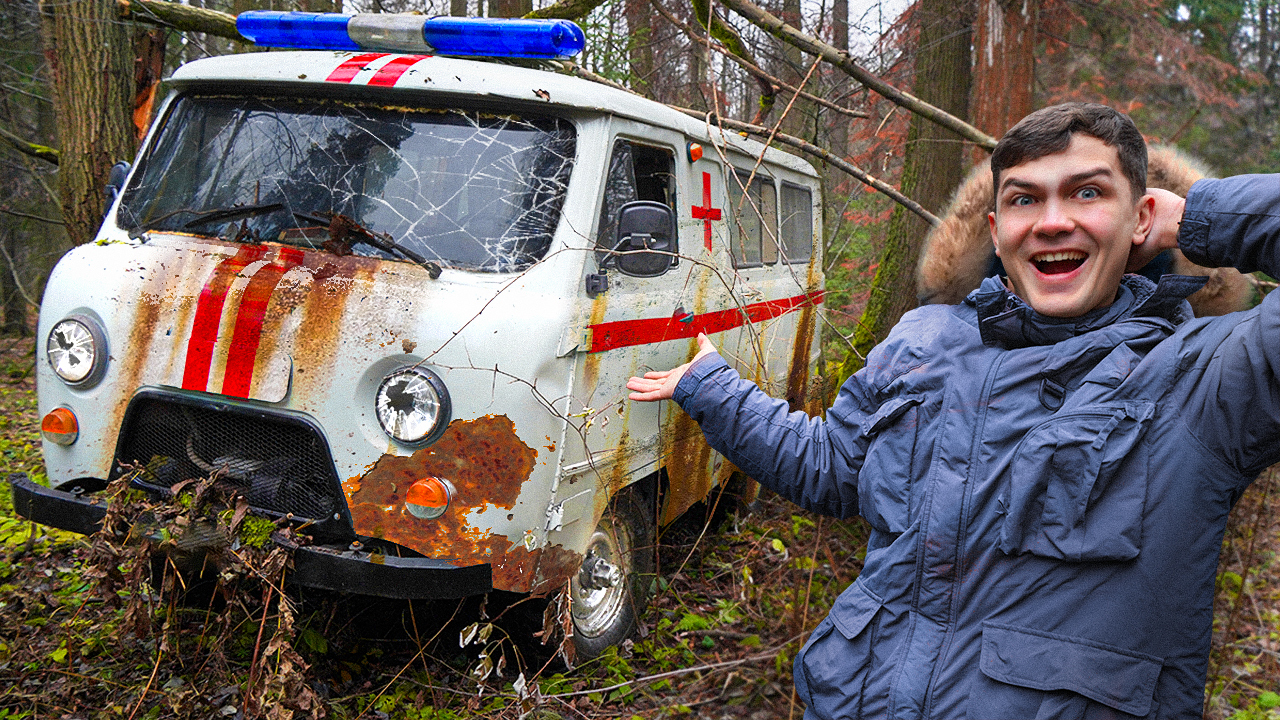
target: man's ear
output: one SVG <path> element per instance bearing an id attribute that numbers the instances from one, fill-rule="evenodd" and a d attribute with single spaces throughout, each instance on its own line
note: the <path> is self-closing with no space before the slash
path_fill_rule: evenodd
<path id="1" fill-rule="evenodd" d="M 997 239 L 996 224 L 996 216 L 995 212 L 989 212 L 988 215 L 989 224 L 992 241 L 995 248 L 995 254 L 998 258 L 1000 256 L 1000 252 Z"/>
<path id="2" fill-rule="evenodd" d="M 1151 229 L 1154 217 L 1155 199 L 1151 194 L 1146 193 L 1138 200 L 1136 209 L 1138 216 L 1131 243 L 1135 246 L 1142 245 L 1146 240 Z"/>

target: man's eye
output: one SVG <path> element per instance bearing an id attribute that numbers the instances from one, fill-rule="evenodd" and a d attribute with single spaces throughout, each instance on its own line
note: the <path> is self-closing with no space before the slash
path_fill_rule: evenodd
<path id="1" fill-rule="evenodd" d="M 1078 197 L 1084 200 L 1089 200 L 1097 198 L 1100 194 L 1098 189 L 1089 187 L 1091 188 L 1084 188 L 1078 191 Z"/>
<path id="2" fill-rule="evenodd" d="M 1012 206 L 1026 206 L 1030 205 L 1035 201 L 1030 196 L 1020 195 L 1013 198 L 1011 202 Z"/>

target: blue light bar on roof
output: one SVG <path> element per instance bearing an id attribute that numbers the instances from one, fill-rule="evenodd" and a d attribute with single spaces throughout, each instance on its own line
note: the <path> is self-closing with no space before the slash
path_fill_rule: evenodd
<path id="1" fill-rule="evenodd" d="M 581 52 L 585 44 L 584 32 L 574 23 L 566 20 L 542 20 L 434 17 L 392 14 L 360 14 L 349 16 L 341 14 L 268 11 L 246 11 L 237 16 L 236 23 L 239 33 L 260 46 L 284 48 L 340 50 L 371 49 L 460 56 L 552 59 L 571 57 Z"/>

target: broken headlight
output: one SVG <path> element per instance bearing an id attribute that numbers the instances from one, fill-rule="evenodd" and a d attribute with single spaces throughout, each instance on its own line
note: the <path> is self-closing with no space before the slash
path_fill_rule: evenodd
<path id="1" fill-rule="evenodd" d="M 97 321 L 87 316 L 76 314 L 68 317 L 55 324 L 47 338 L 46 351 L 48 362 L 56 374 L 69 385 L 77 387 L 89 387 L 101 380 L 107 361 L 106 333 Z"/>
<path id="2" fill-rule="evenodd" d="M 410 445 L 423 445 L 434 441 L 442 434 L 450 419 L 451 407 L 449 396 L 443 382 L 432 371 L 418 367 L 407 367 L 390 374 L 380 385 L 376 394 L 375 407 L 378 420 L 384 432 L 398 442 Z"/>

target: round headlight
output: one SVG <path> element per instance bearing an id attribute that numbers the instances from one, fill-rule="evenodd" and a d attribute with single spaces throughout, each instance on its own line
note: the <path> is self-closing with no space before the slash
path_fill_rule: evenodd
<path id="1" fill-rule="evenodd" d="M 107 358 L 106 336 L 100 325 L 94 319 L 81 315 L 72 315 L 54 325 L 47 339 L 46 348 L 48 362 L 56 374 L 66 383 L 73 386 L 90 386 L 100 379 L 105 369 Z"/>
<path id="2" fill-rule="evenodd" d="M 376 395 L 376 415 L 382 428 L 390 437 L 404 444 L 419 445 L 434 441 L 442 434 L 450 419 L 451 409 L 448 393 L 439 377 L 430 371 L 419 367 L 408 367 L 392 373 L 381 384 Z"/>

